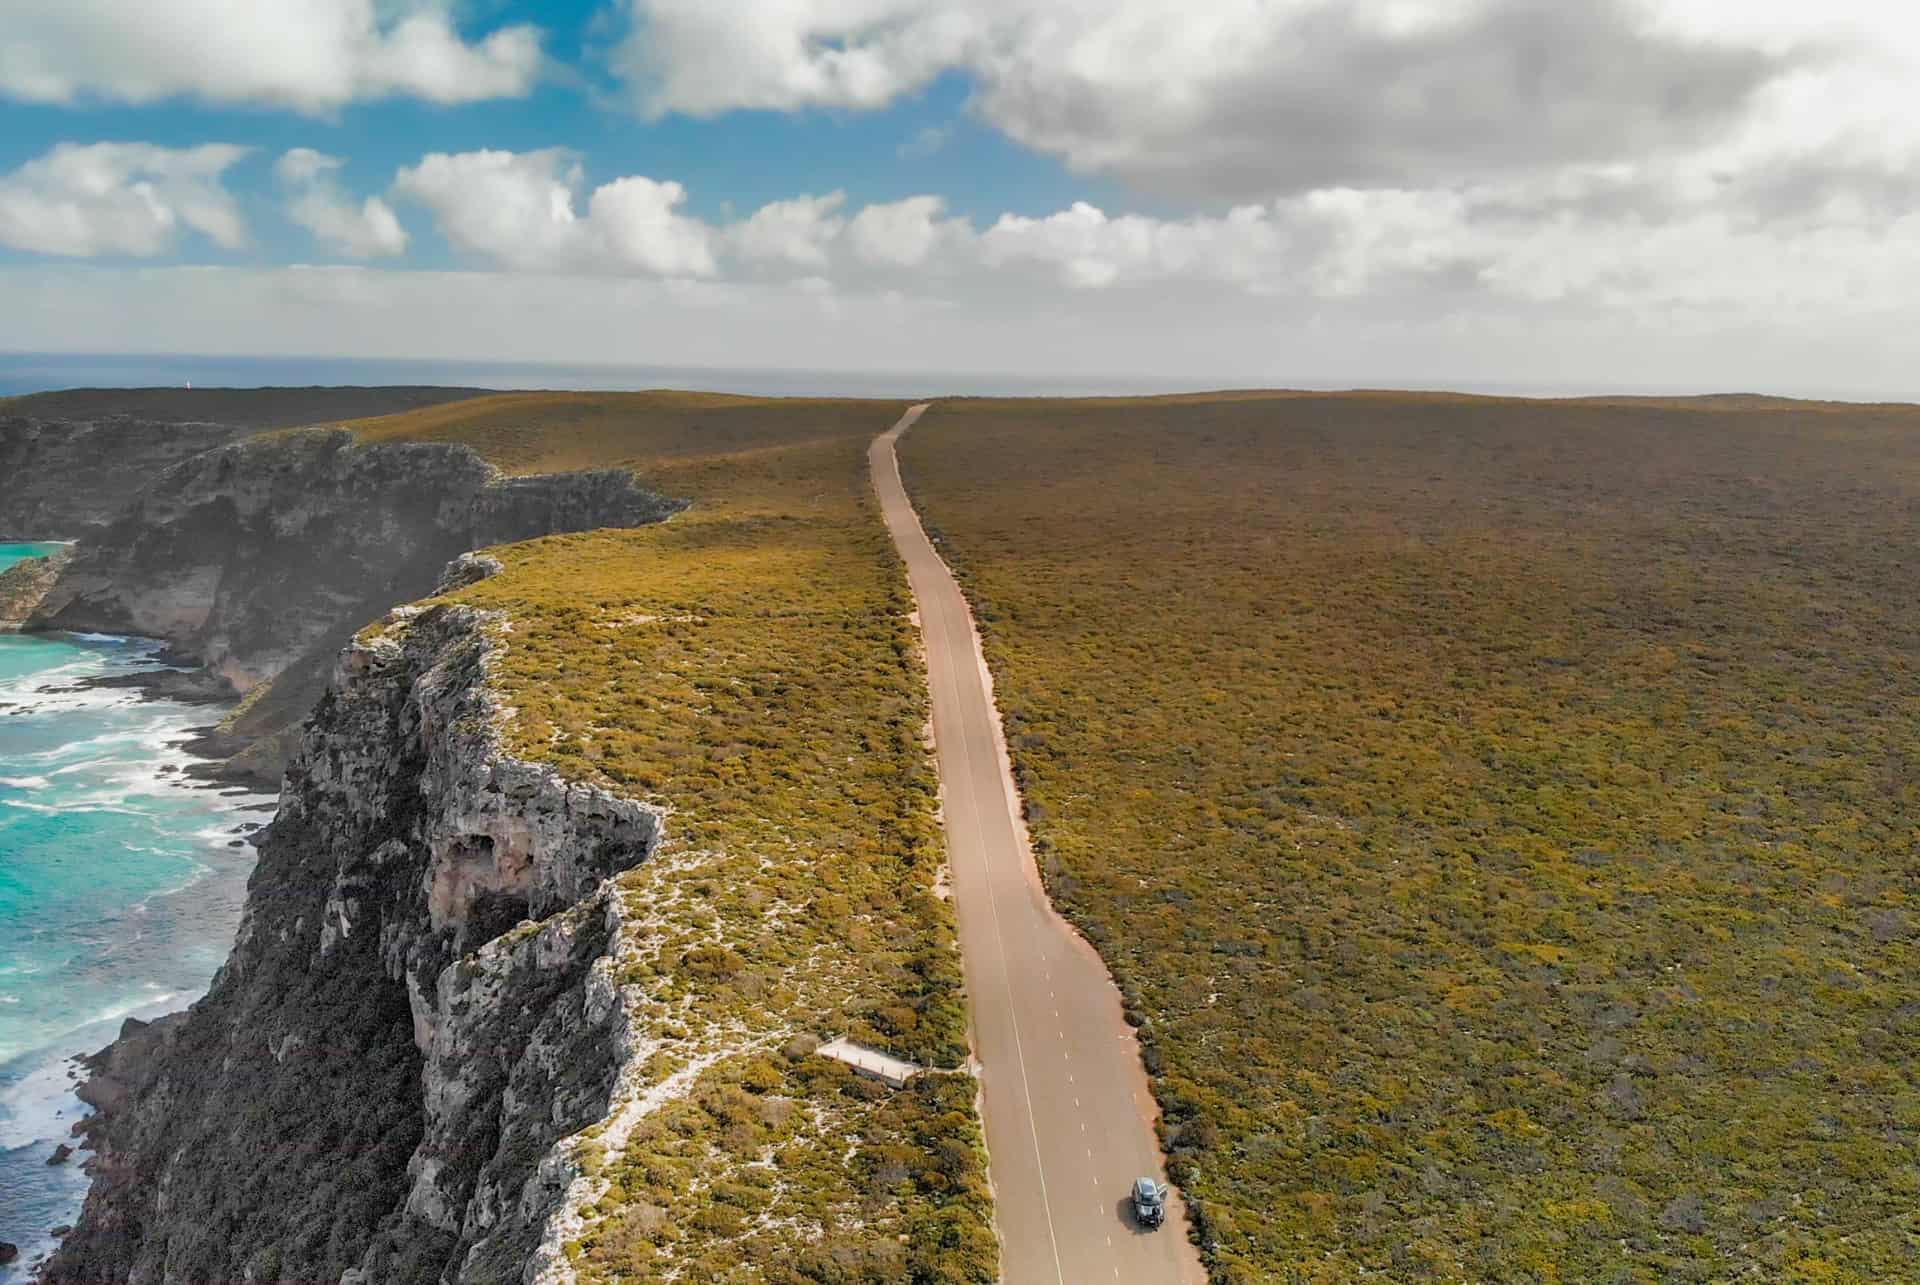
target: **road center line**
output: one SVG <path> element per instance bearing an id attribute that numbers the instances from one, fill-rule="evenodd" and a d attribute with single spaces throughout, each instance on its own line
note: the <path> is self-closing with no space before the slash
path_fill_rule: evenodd
<path id="1" fill-rule="evenodd" d="M 1044 1164 L 1028 1073 L 1010 979 L 1010 969 L 1001 925 L 991 865 L 974 782 L 971 771 L 973 759 L 965 727 L 965 710 L 957 668 L 960 652 L 955 648 L 952 613 L 931 602 L 920 603 L 924 628 L 928 615 L 937 616 L 947 664 L 945 676 L 956 716 L 953 727 L 962 766 L 954 785 L 956 794 L 962 794 L 979 848 L 981 865 L 986 875 L 987 900 L 1001 963 L 1001 980 L 1006 996 L 1008 1020 L 1012 1031 L 1044 1216 L 1047 1222 L 1058 1283 L 1066 1285 L 1047 1188 Z M 923 405 L 911 408 L 887 438 L 887 463 L 894 483 L 903 497 L 905 492 L 894 447 L 899 435 L 927 408 Z M 955 596 L 959 594 L 958 584 L 921 527 L 921 540 L 943 570 Z M 971 628 L 965 655 L 970 664 L 978 664 Z"/>

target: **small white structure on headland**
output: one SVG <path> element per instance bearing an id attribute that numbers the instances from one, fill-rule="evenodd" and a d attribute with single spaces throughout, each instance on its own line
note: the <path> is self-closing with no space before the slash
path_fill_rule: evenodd
<path id="1" fill-rule="evenodd" d="M 911 1078 L 925 1069 L 917 1065 L 862 1046 L 841 1037 L 819 1046 L 817 1054 L 845 1062 L 858 1073 L 883 1082 L 896 1089 L 904 1087 Z"/>

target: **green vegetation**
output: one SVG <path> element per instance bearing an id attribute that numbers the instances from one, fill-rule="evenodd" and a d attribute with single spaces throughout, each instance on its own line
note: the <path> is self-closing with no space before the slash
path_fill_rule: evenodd
<path id="1" fill-rule="evenodd" d="M 493 682 L 512 713 L 504 733 L 511 752 L 669 808 L 667 839 L 657 857 L 623 878 L 622 970 L 638 1056 L 657 1103 L 581 1145 L 605 1191 L 569 1251 L 587 1279 L 817 1282 L 988 1282 L 997 1267 L 972 1079 L 960 1073 L 931 1074 L 892 1094 L 810 1054 L 813 1036 L 841 1033 L 937 1068 L 964 1062 L 966 1019 L 950 910 L 935 892 L 943 852 L 935 811 L 937 789 L 923 735 L 927 712 L 905 581 L 866 485 L 864 449 L 900 410 L 887 403 L 786 402 L 654 394 L 495 397 L 354 425 L 364 439 L 466 441 L 511 473 L 624 465 L 661 493 L 692 498 L 693 507 L 662 526 L 558 536 L 493 550 L 507 569 L 450 597 L 500 614 Z"/>
<path id="2" fill-rule="evenodd" d="M 1920 498 L 1920 411 L 1743 403 L 1560 403 L 1359 395 L 941 404 L 902 443 L 905 476 L 978 607 L 1040 856 L 1055 897 L 1105 954 L 1142 1029 L 1175 1176 L 1195 1203 L 1216 1280 L 1869 1281 L 1911 1278 L 1920 1255 L 1920 825 L 1920 612 L 1910 555 Z"/>

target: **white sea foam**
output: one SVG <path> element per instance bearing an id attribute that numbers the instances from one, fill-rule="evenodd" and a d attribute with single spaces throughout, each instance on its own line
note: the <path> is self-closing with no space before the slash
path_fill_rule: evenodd
<path id="1" fill-rule="evenodd" d="M 42 1144 L 50 1146 L 67 1138 L 73 1122 L 89 1112 L 73 1095 L 68 1065 L 72 1056 L 98 1048 L 117 1034 L 117 1025 L 129 1017 L 155 1018 L 178 1009 L 187 995 L 148 983 L 137 998 L 104 1008 L 85 1018 L 36 1056 L 42 1059 L 23 1076 L 0 1091 L 0 1149 Z"/>
<path id="2" fill-rule="evenodd" d="M 102 757 L 89 759 L 50 770 L 49 775 L 55 777 L 70 775 L 103 767 L 110 767 L 117 763 L 116 759 Z"/>
<path id="3" fill-rule="evenodd" d="M 138 692 L 122 689 L 82 688 L 67 686 L 48 691 L 40 681 L 45 675 L 36 675 L 34 683 L 0 684 L 0 704 L 18 707 L 26 711 L 26 717 L 128 707 L 140 703 L 141 697 Z"/>
<path id="4" fill-rule="evenodd" d="M 144 993 L 141 997 L 101 1009 L 85 1020 L 82 1027 L 120 1022 L 129 1017 L 143 1017 L 149 1019 L 171 1011 L 184 996 L 182 992 L 167 990 L 154 983 L 148 983 L 143 987 Z"/>
<path id="5" fill-rule="evenodd" d="M 74 1095 L 65 1057 L 52 1056 L 0 1093 L 0 1148 L 8 1149 L 36 1145 L 52 1146 L 68 1137 L 73 1122 L 90 1113 Z"/>
<path id="6" fill-rule="evenodd" d="M 58 814 L 62 809 L 55 807 L 17 799 L 5 799 L 0 801 L 1 806 L 48 815 Z"/>
<path id="7" fill-rule="evenodd" d="M 136 744 L 143 738 L 145 732 L 125 730 L 105 733 L 70 742 L 48 749 L 20 756 L 15 762 L 32 764 L 36 766 L 53 764 L 78 752 L 116 745 Z M 95 758 L 89 761 L 90 765 L 116 762 L 116 759 Z"/>
<path id="8" fill-rule="evenodd" d="M 46 776 L 25 776 L 23 777 L 0 777 L 0 787 L 22 790 L 37 790 L 46 788 L 51 784 Z"/>

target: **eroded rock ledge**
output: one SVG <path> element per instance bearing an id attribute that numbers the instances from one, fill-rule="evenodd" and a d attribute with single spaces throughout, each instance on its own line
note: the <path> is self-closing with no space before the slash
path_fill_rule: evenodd
<path id="1" fill-rule="evenodd" d="M 172 660 L 202 668 L 201 687 L 209 697 L 244 697 L 269 684 L 234 721 L 223 758 L 250 743 L 265 742 L 263 751 L 236 762 L 236 774 L 276 781 L 298 725 L 319 695 L 334 656 L 355 630 L 393 605 L 431 594 L 448 561 L 468 550 L 550 534 L 658 522 L 686 505 L 644 490 L 624 469 L 506 478 L 465 445 L 419 443 L 359 444 L 347 430 L 315 429 L 252 438 L 199 453 L 160 474 L 103 531 L 81 542 L 25 626 L 135 635 L 165 640 Z"/>
<path id="2" fill-rule="evenodd" d="M 505 755 L 486 677 L 491 648 L 483 615 L 467 607 L 395 611 L 384 630 L 347 648 L 289 767 L 279 815 L 265 832 L 233 953 L 206 996 L 185 1015 L 129 1033 L 140 1047 L 95 1059 L 112 1081 L 91 1135 L 95 1180 L 82 1217 L 44 1274 L 50 1285 L 192 1281 L 478 1282 L 520 1280 L 574 1173 L 555 1144 L 604 1117 L 624 1059 L 626 1019 L 609 952 L 621 926 L 610 877 L 651 857 L 662 837 L 659 812 Z"/>
<path id="3" fill-rule="evenodd" d="M 0 572 L 0 631 L 16 631 L 38 608 L 57 580 L 59 573 L 71 556 L 71 551 L 64 549 L 44 557 L 23 559 Z"/>

